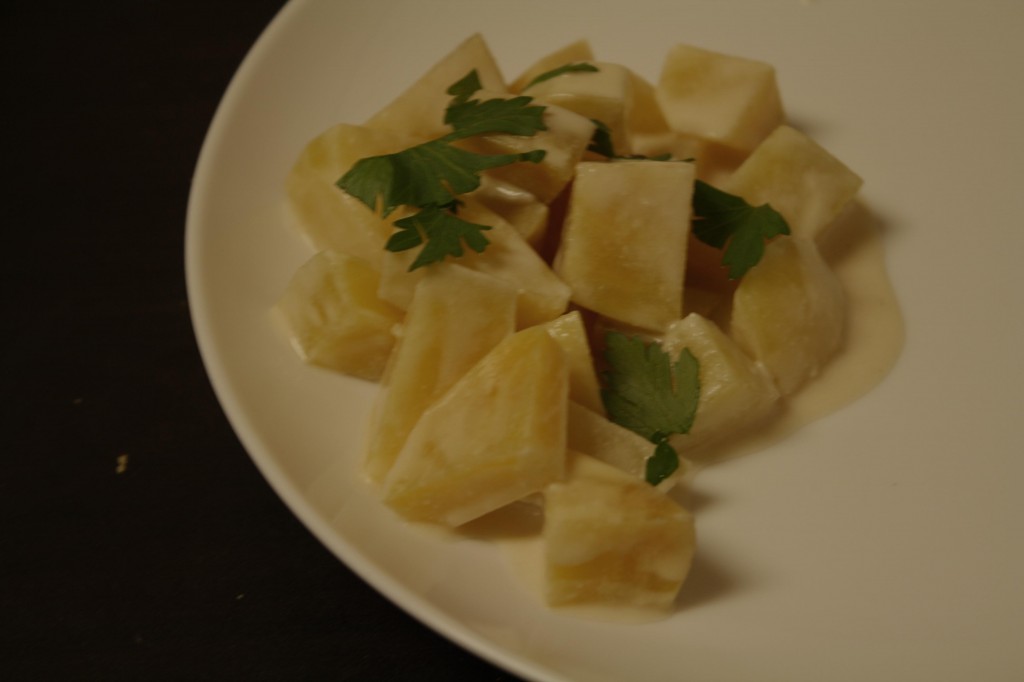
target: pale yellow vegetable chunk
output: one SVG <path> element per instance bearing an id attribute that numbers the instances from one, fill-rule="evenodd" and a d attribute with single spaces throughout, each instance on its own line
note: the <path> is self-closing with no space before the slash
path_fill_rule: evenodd
<path id="1" fill-rule="evenodd" d="M 558 106 L 547 105 L 543 114 L 543 121 L 547 129 L 530 136 L 503 134 L 482 135 L 457 142 L 458 146 L 483 154 L 517 154 L 535 150 L 543 150 L 546 156 L 539 162 L 519 162 L 485 171 L 486 174 L 525 189 L 544 203 L 551 203 L 572 180 L 576 164 L 581 160 L 592 138 L 595 125 L 590 119 Z M 484 101 L 498 97 L 508 97 L 500 93 L 480 91 L 473 98 Z"/>
<path id="2" fill-rule="evenodd" d="M 857 193 L 862 184 L 862 179 L 820 145 L 803 133 L 789 126 L 783 125 L 775 129 L 751 154 L 722 188 L 743 198 L 754 206 L 768 203 L 786 219 L 793 235 L 815 240 Z"/>
<path id="3" fill-rule="evenodd" d="M 464 255 L 455 260 L 449 259 L 411 272 L 407 269 L 417 254 L 417 249 L 396 253 L 386 252 L 382 260 L 380 297 L 403 309 L 409 306 L 416 283 L 430 269 L 447 267 L 455 263 L 491 276 L 512 286 L 518 295 L 517 322 L 519 328 L 550 321 L 565 312 L 570 296 L 570 289 L 513 227 L 499 216 L 479 203 L 467 199 L 458 214 L 464 220 L 492 227 L 483 233 L 490 242 L 484 252 L 477 253 L 466 247 Z"/>
<path id="4" fill-rule="evenodd" d="M 632 153 L 650 157 L 656 157 L 666 154 L 677 160 L 692 160 L 696 170 L 696 177 L 717 187 L 721 187 L 742 163 L 747 158 L 748 153 L 690 135 L 670 131 L 661 133 L 636 133 L 631 136 Z"/>
<path id="5" fill-rule="evenodd" d="M 385 220 L 360 201 L 338 188 L 335 183 L 359 160 L 366 157 L 397 152 L 412 144 L 408 136 L 401 133 L 374 130 L 361 126 L 339 124 L 328 129 L 308 143 L 289 172 L 285 186 L 288 203 L 298 227 L 317 250 L 332 250 L 358 257 L 378 268 L 386 240 L 392 229 L 390 220 Z M 401 218 L 401 214 L 396 213 L 391 219 Z"/>
<path id="6" fill-rule="evenodd" d="M 448 88 L 469 74 L 472 70 L 476 70 L 483 88 L 496 92 L 505 92 L 506 88 L 503 77 L 488 46 L 480 34 L 474 34 L 439 61 L 398 97 L 378 112 L 364 124 L 368 127 L 385 130 L 400 131 L 421 141 L 442 136 L 451 131 L 444 121 L 444 113 L 451 100 L 451 95 L 447 94 Z"/>
<path id="7" fill-rule="evenodd" d="M 545 557 L 547 601 L 552 605 L 591 605 L 659 609 L 671 607 L 690 569 L 695 546 L 695 528 L 692 515 L 674 501 L 646 483 L 609 465 L 579 453 L 570 452 L 568 480 L 548 486 L 544 494 L 545 514 L 543 533 Z"/>
<path id="8" fill-rule="evenodd" d="M 616 64 L 608 64 L 609 76 L 588 82 L 578 80 L 585 72 L 576 74 L 577 78 L 564 80 L 558 85 L 536 85 L 523 94 L 537 96 L 539 100 L 560 105 L 601 121 L 617 131 L 615 141 L 617 154 L 641 153 L 634 148 L 634 139 L 667 133 L 669 129 L 656 97 L 654 86 L 641 76 Z M 586 63 L 602 68 L 602 64 L 597 62 L 588 41 L 580 40 L 546 56 L 524 71 L 509 87 L 512 92 L 522 92 L 527 84 L 537 76 L 565 66 Z M 570 102 L 573 98 L 579 99 L 575 105 Z M 560 103 L 559 98 L 566 98 Z"/>
<path id="9" fill-rule="evenodd" d="M 640 480 L 645 480 L 647 459 L 654 453 L 655 445 L 641 436 L 613 422 L 606 417 L 574 402 L 570 402 L 567 442 L 568 449 L 585 453 L 622 471 Z M 657 489 L 663 492 L 669 490 L 692 473 L 692 465 L 681 457 L 678 469 L 658 484 Z"/>
<path id="10" fill-rule="evenodd" d="M 424 413 L 409 436 L 385 483 L 384 501 L 398 513 L 411 520 L 458 526 L 536 492 L 564 476 L 569 372 L 565 353 L 543 328 L 532 327 L 508 337 L 476 365 L 435 404 Z"/>
<path id="11" fill-rule="evenodd" d="M 695 313 L 690 314 L 669 326 L 661 346 L 674 360 L 687 347 L 699 362 L 700 395 L 694 423 L 689 433 L 672 436 L 671 443 L 677 450 L 689 456 L 710 444 L 718 442 L 762 422 L 778 404 L 779 392 L 768 372 L 746 355 L 734 341 L 713 322 Z"/>
<path id="12" fill-rule="evenodd" d="M 789 395 L 809 379 L 814 377 L 839 348 L 843 340 L 846 317 L 845 293 L 840 282 L 811 242 L 797 237 L 780 237 L 767 244 L 763 259 L 744 276 L 734 295 L 730 334 L 750 356 L 764 365 L 772 375 L 782 395 Z"/>
<path id="13" fill-rule="evenodd" d="M 523 94 L 533 97 L 538 104 L 555 105 L 572 111 L 590 120 L 599 121 L 610 128 L 614 148 L 619 153 L 625 153 L 629 150 L 626 126 L 628 111 L 632 104 L 632 90 L 633 78 L 628 69 L 620 65 L 606 62 L 591 62 L 598 71 L 575 71 L 567 72 L 536 84 L 524 90 Z"/>
<path id="14" fill-rule="evenodd" d="M 370 381 L 379 381 L 395 342 L 394 327 L 404 318 L 401 310 L 377 298 L 378 274 L 369 264 L 357 258 L 331 251 L 324 251 L 315 255 L 295 273 L 274 308 L 274 315 L 282 322 L 294 348 L 306 362 Z"/>
<path id="15" fill-rule="evenodd" d="M 474 364 L 514 331 L 517 291 L 504 282 L 457 265 L 447 264 L 442 268 L 430 269 L 420 281 L 407 314 L 398 343 L 387 365 L 383 387 L 373 411 L 365 468 L 367 475 L 374 481 L 382 481 L 390 469 L 409 433 L 423 412 L 471 368 Z"/>
<path id="16" fill-rule="evenodd" d="M 657 87 L 657 96 L 669 126 L 677 132 L 698 137 L 743 150 L 751 150 L 783 121 L 784 115 L 774 70 L 770 64 L 737 56 L 723 54 L 687 45 L 677 45 L 667 54 Z"/>
<path id="17" fill-rule="evenodd" d="M 573 302 L 609 318 L 651 331 L 660 331 L 682 316 L 683 288 L 694 176 L 693 165 L 679 162 L 620 161 L 612 163 L 584 162 L 579 165 L 555 265 L 556 271 L 571 288 Z"/>
<path id="18" fill-rule="evenodd" d="M 605 413 L 601 398 L 599 382 L 595 371 L 586 329 L 580 311 L 571 311 L 543 325 L 550 335 L 559 343 L 566 355 L 570 370 L 570 399 L 600 415 Z"/>
<path id="19" fill-rule="evenodd" d="M 668 134 L 670 130 L 657 99 L 654 86 L 645 79 L 622 65 L 595 60 L 591 57 L 562 62 L 559 66 L 586 63 L 598 71 L 569 71 L 526 89 L 523 93 L 536 98 L 539 103 L 558 105 L 593 120 L 598 120 L 610 129 L 613 148 L 617 155 L 640 153 L 635 145 L 652 136 Z"/>
<path id="20" fill-rule="evenodd" d="M 633 71 L 629 71 L 631 100 L 626 110 L 625 126 L 629 141 L 629 147 L 626 151 L 630 153 L 643 153 L 635 148 L 635 140 L 640 136 L 650 136 L 668 133 L 670 129 L 659 104 L 654 86 L 648 81 Z"/>
<path id="21" fill-rule="evenodd" d="M 568 64 L 590 61 L 594 59 L 593 51 L 587 40 L 581 39 L 550 53 L 533 64 L 522 72 L 509 86 L 509 90 L 514 93 L 519 93 L 536 77 Z"/>
<path id="22" fill-rule="evenodd" d="M 480 188 L 464 196 L 463 200 L 475 201 L 497 214 L 514 227 L 532 247 L 541 244 L 547 231 L 549 216 L 549 208 L 531 193 L 517 186 L 486 174 L 482 174 Z"/>

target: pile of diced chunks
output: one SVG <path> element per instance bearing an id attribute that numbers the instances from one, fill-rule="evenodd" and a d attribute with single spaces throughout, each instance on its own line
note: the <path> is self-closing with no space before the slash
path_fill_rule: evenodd
<path id="1" fill-rule="evenodd" d="M 773 68 L 764 63 L 683 45 L 670 49 L 656 85 L 621 65 L 596 61 L 587 42 L 577 42 L 549 55 L 508 83 L 479 34 L 462 43 L 390 104 L 362 125 L 339 124 L 310 142 L 291 171 L 286 190 L 298 224 L 318 252 L 296 275 L 276 307 L 297 350 L 308 362 L 382 384 L 369 432 L 364 469 L 388 505 L 405 519 L 456 527 L 524 499 L 543 506 L 548 603 L 666 608 L 672 604 L 690 568 L 695 542 L 693 518 L 666 490 L 685 476 L 686 467 L 655 488 L 642 479 L 653 444 L 609 420 L 600 396 L 601 338 L 610 329 L 644 337 L 675 357 L 685 346 L 699 360 L 701 391 L 694 427 L 672 442 L 687 458 L 771 416 L 779 402 L 817 373 L 842 344 L 845 316 L 844 291 L 814 242 L 858 191 L 861 179 L 805 135 L 786 124 Z M 384 247 L 402 210 L 385 219 L 339 189 L 335 183 L 360 158 L 395 152 L 449 132 L 442 121 L 448 87 L 475 69 L 484 88 L 475 99 L 527 95 L 544 105 L 547 130 L 530 137 L 491 135 L 465 143 L 480 154 L 546 150 L 542 163 L 518 163 L 485 172 L 479 190 L 461 197 L 460 217 L 490 226 L 487 250 L 409 271 L 414 252 L 389 252 Z M 762 261 L 736 283 L 725 276 L 720 253 L 691 236 L 693 185 L 698 178 L 757 205 L 769 203 L 786 218 L 792 233 L 769 241 Z M 597 119 L 609 127 L 615 150 L 627 158 L 610 160 L 588 151 Z M 571 71 L 522 90 L 537 74 L 580 61 L 594 64 L 596 71 Z M 640 157 L 666 153 L 690 162 L 665 162 Z"/>

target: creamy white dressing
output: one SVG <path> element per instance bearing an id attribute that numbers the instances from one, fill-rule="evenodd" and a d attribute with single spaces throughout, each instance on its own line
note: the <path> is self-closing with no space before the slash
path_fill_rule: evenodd
<path id="1" fill-rule="evenodd" d="M 713 461 L 750 454 L 774 444 L 806 425 L 831 413 L 861 397 L 882 381 L 896 363 L 904 344 L 904 325 L 898 302 L 888 277 L 879 224 L 863 205 L 857 203 L 848 211 L 819 244 L 822 252 L 843 284 L 847 297 L 848 314 L 844 345 L 820 373 L 793 395 L 786 398 L 783 407 L 771 420 L 702 453 L 701 467 L 713 466 Z M 544 567 L 541 512 L 536 504 L 518 503 L 470 524 L 462 533 L 489 540 L 499 546 L 515 579 L 542 604 L 544 591 Z M 622 623 L 643 623 L 667 618 L 671 613 L 657 610 L 587 605 L 557 608 L 575 617 Z"/>

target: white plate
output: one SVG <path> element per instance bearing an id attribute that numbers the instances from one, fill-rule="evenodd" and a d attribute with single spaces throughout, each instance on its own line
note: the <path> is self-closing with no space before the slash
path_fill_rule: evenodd
<path id="1" fill-rule="evenodd" d="M 627 2 L 349 0 L 290 3 L 253 48 L 222 102 L 199 160 L 188 214 L 187 257 L 189 291 L 197 336 L 214 386 L 235 429 L 262 472 L 294 512 L 338 557 L 402 607 L 457 642 L 523 676 L 539 680 L 1022 680 L 1024 617 L 1024 446 L 1019 424 L 1024 416 L 1022 161 L 1024 4 L 1013 2 L 866 2 L 849 0 L 733 2 L 631 0 Z M 267 310 L 309 250 L 283 220 L 282 181 L 305 141 L 336 121 L 361 122 L 466 36 L 482 31 L 509 77 L 549 50 L 587 36 L 601 59 L 623 63 L 654 79 L 665 51 L 679 41 L 774 63 L 788 111 L 813 136 L 867 179 L 863 199 L 882 220 L 892 279 L 906 315 L 908 342 L 890 379 L 860 401 L 770 450 L 713 468 L 700 476 L 700 557 L 678 614 L 654 625 L 618 625 L 579 621 L 545 609 L 522 588 L 493 547 L 469 540 L 453 543 L 403 526 L 375 501 L 354 473 L 372 387 L 301 365 L 268 323 Z"/>

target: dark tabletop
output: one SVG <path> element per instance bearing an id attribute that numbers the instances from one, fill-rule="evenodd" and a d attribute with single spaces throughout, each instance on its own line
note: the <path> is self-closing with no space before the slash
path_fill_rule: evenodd
<path id="1" fill-rule="evenodd" d="M 233 433 L 211 390 L 192 334 L 184 279 L 183 242 L 189 183 L 207 126 L 236 67 L 283 2 L 276 0 L 46 2 L 8 0 L 3 6 L 4 145 L 2 373 L 4 402 L 0 475 L 0 680 L 515 680 L 435 634 L 370 589 L 312 537 L 264 482 Z"/>

